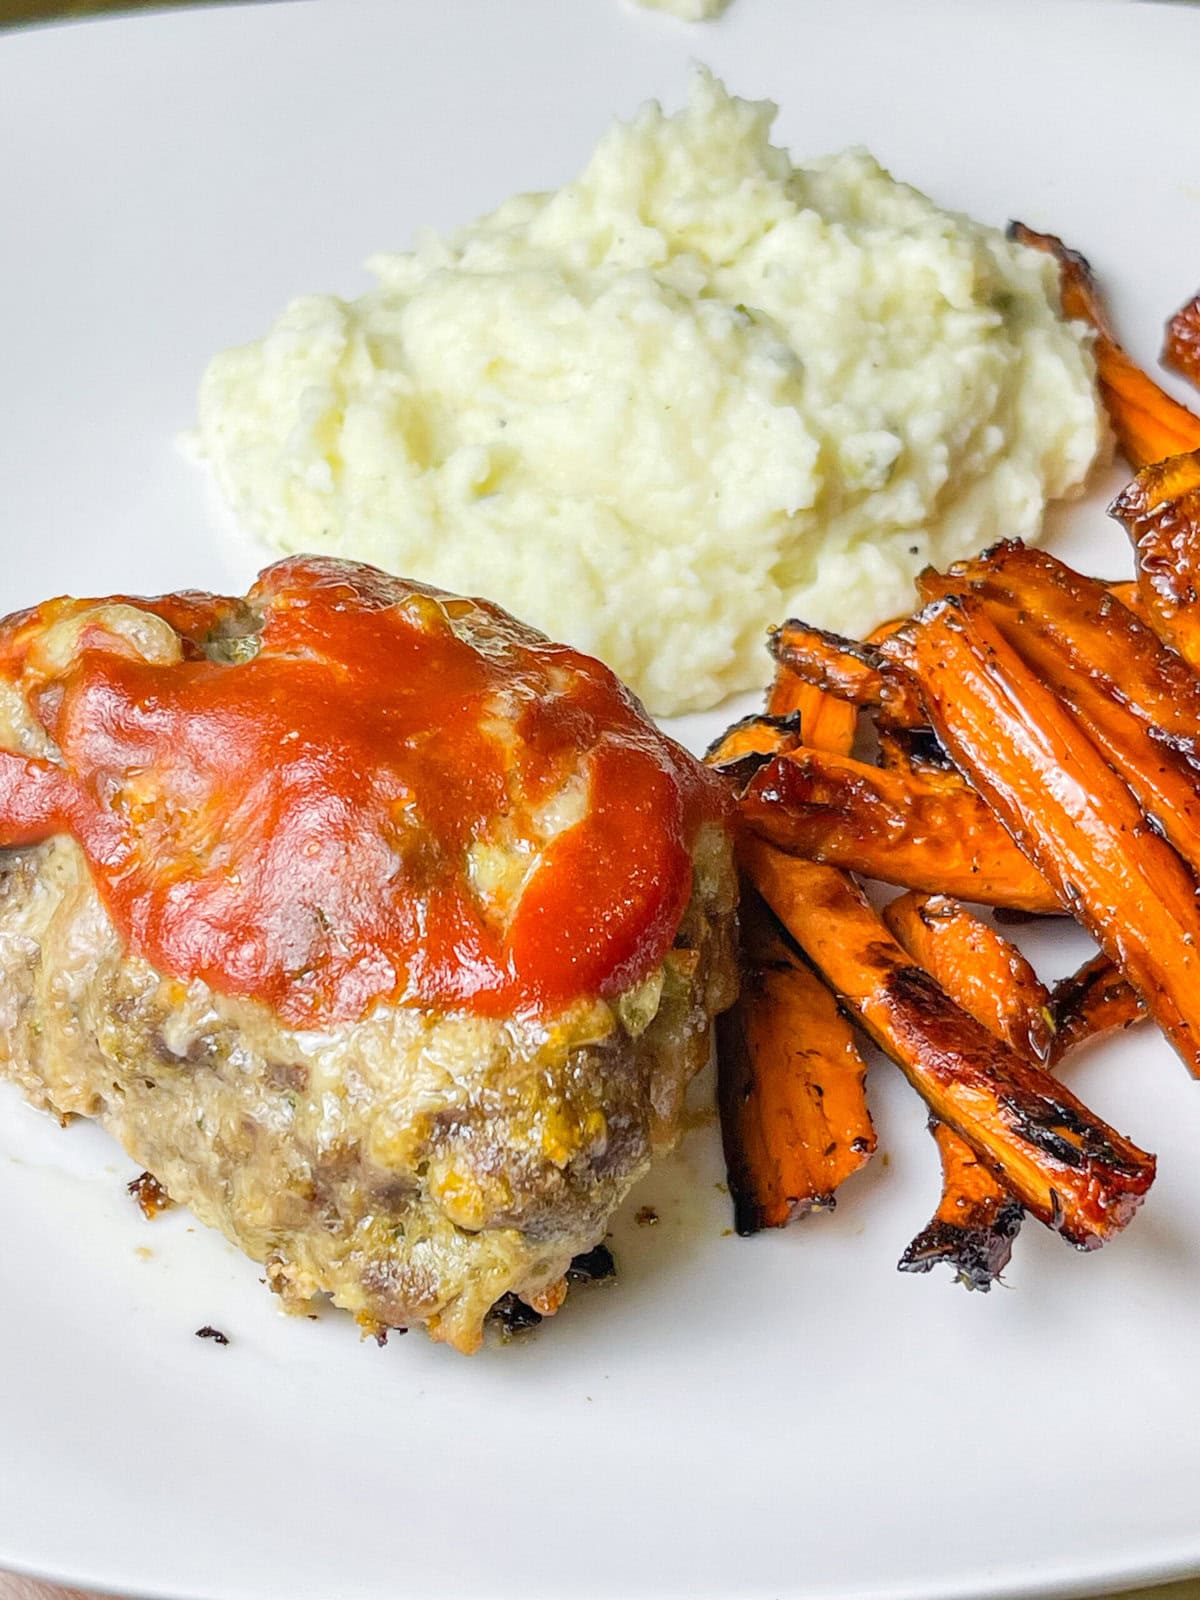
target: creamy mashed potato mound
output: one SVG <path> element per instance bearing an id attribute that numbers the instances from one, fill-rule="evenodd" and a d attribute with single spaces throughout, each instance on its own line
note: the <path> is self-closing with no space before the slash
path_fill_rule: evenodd
<path id="1" fill-rule="evenodd" d="M 1001 535 L 1037 539 L 1046 500 L 1076 493 L 1106 437 L 1085 330 L 1061 320 L 1054 263 L 896 183 L 866 151 L 854 150 L 800 168 L 768 140 L 775 107 L 734 98 L 707 72 L 697 72 L 686 109 L 667 116 L 656 103 L 607 133 L 580 177 L 556 193 L 517 196 L 447 241 L 429 234 L 410 253 L 377 255 L 369 264 L 379 284 L 354 302 L 319 294 L 294 300 L 263 340 L 216 356 L 204 376 L 199 403 L 202 446 L 241 524 L 281 550 L 353 555 L 419 580 L 492 598 L 548 633 L 605 659 L 659 715 L 703 708 L 766 680 L 765 627 L 787 615 L 856 634 L 912 607 L 916 572 L 968 555 Z"/>

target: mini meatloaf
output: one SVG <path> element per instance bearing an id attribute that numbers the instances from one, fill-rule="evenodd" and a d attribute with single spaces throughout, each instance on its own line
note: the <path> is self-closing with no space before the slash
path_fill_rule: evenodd
<path id="1" fill-rule="evenodd" d="M 733 999 L 735 885 L 721 783 L 657 730 L 607 668 L 522 626 L 493 605 L 437 592 L 354 563 L 298 557 L 267 568 L 244 601 L 206 595 L 51 601 L 0 625 L 0 1069 L 51 1112 L 97 1117 L 168 1193 L 255 1258 L 290 1308 L 327 1294 L 372 1332 L 424 1323 L 434 1337 L 472 1351 L 491 1305 L 511 1292 L 543 1311 L 557 1308 L 568 1261 L 595 1244 L 631 1186 L 678 1136 L 686 1084 L 707 1057 L 711 1017 Z"/>

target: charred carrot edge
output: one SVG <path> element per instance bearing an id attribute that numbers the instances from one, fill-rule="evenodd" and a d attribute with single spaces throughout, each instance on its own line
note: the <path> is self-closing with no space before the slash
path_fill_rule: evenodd
<path id="1" fill-rule="evenodd" d="M 1055 1064 L 1068 1053 L 1084 1043 L 1124 1029 L 1147 1018 L 1147 1010 L 1140 996 L 1106 956 L 1098 954 L 1073 974 L 1059 981 L 1051 992 L 1050 1005 L 1055 1027 L 1051 1058 Z"/>
<path id="2" fill-rule="evenodd" d="M 877 627 L 867 635 L 866 642 L 870 647 L 877 647 L 906 625 L 908 617 L 899 617 L 884 623 Z"/>
<path id="3" fill-rule="evenodd" d="M 1042 1069 L 1024 1060 L 956 1005 L 902 950 L 854 884 L 836 870 L 787 856 L 746 833 L 738 840 L 744 871 L 845 1006 L 924 1097 L 935 1116 L 958 1132 L 1032 1214 L 1082 1248 L 1096 1247 L 1128 1222 L 1153 1179 L 1155 1161 L 1096 1117 Z"/>
<path id="4" fill-rule="evenodd" d="M 1012 841 L 984 802 L 954 770 L 881 768 L 799 746 L 759 766 L 743 789 L 739 814 L 747 827 L 788 853 L 906 887 L 1037 912 L 1057 912 L 1063 903 Z"/>
<path id="5" fill-rule="evenodd" d="M 921 574 L 917 586 L 927 601 L 973 591 L 1023 614 L 1057 643 L 1080 668 L 1106 684 L 1119 685 L 1121 698 L 1144 727 L 1161 729 L 1180 748 L 1200 752 L 1200 681 L 1174 651 L 1164 649 L 1159 633 L 1107 585 L 1088 578 L 1049 555 L 1012 540 L 1001 542 L 976 560 L 954 564 L 945 575 L 927 571 Z"/>
<path id="6" fill-rule="evenodd" d="M 736 721 L 713 741 L 705 753 L 704 759 L 708 765 L 726 767 L 752 756 L 767 758 L 801 744 L 800 719 L 796 714 L 778 715 L 754 713 Z"/>
<path id="7" fill-rule="evenodd" d="M 957 1002 L 1025 1054 L 1031 1050 L 1054 1065 L 1083 1044 L 1128 1027 L 1146 1017 L 1144 1003 L 1106 956 L 1098 955 L 1048 993 L 1018 951 L 962 907 L 952 909 L 939 899 L 909 894 L 885 907 L 884 920 L 903 946 Z M 932 1221 L 907 1248 L 899 1263 L 901 1270 L 924 1272 L 945 1261 L 968 1288 L 986 1291 L 1008 1264 L 1024 1210 L 974 1155 L 969 1146 L 942 1123 L 930 1123 L 943 1168 L 943 1195 Z M 968 957 L 978 939 L 986 951 L 997 940 L 996 958 L 982 964 L 992 975 L 990 984 L 979 982 L 967 966 L 968 982 L 959 985 L 964 968 L 952 938 L 947 948 L 939 938 L 962 932 Z"/>
<path id="8" fill-rule="evenodd" d="M 896 1266 L 902 1272 L 924 1273 L 943 1263 L 952 1268 L 955 1281 L 972 1291 L 987 1293 L 1009 1264 L 1014 1243 L 1026 1214 L 1022 1206 L 980 1160 L 968 1144 L 943 1123 L 931 1118 L 930 1133 L 938 1149 L 942 1170 L 942 1196 L 932 1219 L 907 1245 Z"/>
<path id="9" fill-rule="evenodd" d="M 776 675 L 767 699 L 767 713 L 775 715 L 797 714 L 800 720 L 801 742 L 811 748 L 848 756 L 853 747 L 857 730 L 859 709 L 853 700 L 841 699 L 802 678 L 781 658 L 777 664 Z M 875 630 L 866 642 L 869 647 L 877 645 L 903 625 L 904 618 L 884 624 Z M 823 650 L 830 648 L 835 636 L 806 629 L 809 636 L 818 639 Z M 788 646 L 779 643 L 778 648 L 786 656 Z M 798 624 L 785 624 L 784 632 L 789 626 L 794 630 L 800 628 Z M 885 686 L 881 683 L 878 691 L 882 699 Z M 793 631 L 791 643 L 796 644 L 796 635 Z"/>
<path id="10" fill-rule="evenodd" d="M 828 694 L 857 706 L 875 708 L 887 725 L 914 726 L 920 721 L 919 700 L 902 670 L 882 655 L 878 647 L 813 627 L 793 618 L 771 632 L 767 644 L 777 663 L 797 677 Z"/>
<path id="11" fill-rule="evenodd" d="M 929 972 L 952 999 L 986 1028 L 1026 1058 L 1039 1063 L 1049 1058 L 1054 1035 L 1049 993 L 1028 961 L 1011 942 L 951 896 L 910 892 L 893 901 L 883 911 L 884 923 L 909 955 Z"/>
<path id="12" fill-rule="evenodd" d="M 1087 322 L 1099 333 L 1115 342 L 1115 335 L 1106 306 L 1100 294 L 1093 271 L 1086 257 L 1066 244 L 1057 236 L 1039 232 L 1014 219 L 1008 224 L 1007 235 L 1009 239 L 1053 257 L 1059 269 L 1060 295 L 1063 314 L 1069 319 Z"/>
<path id="13" fill-rule="evenodd" d="M 858 705 L 879 705 L 883 692 L 883 674 L 871 648 L 856 641 L 808 625 L 797 619 L 790 619 L 768 634 L 769 649 L 777 663 L 805 682 L 826 693 Z"/>
<path id="14" fill-rule="evenodd" d="M 814 698 L 806 704 L 804 696 L 786 696 L 807 705 L 805 711 L 797 708 L 781 715 L 769 712 L 751 714 L 734 723 L 713 741 L 704 754 L 705 763 L 721 770 L 729 780 L 736 794 L 740 794 L 758 771 L 777 755 L 797 748 L 801 742 L 801 727 L 805 717 L 813 736 L 827 741 L 830 748 L 849 748 L 853 742 L 858 713 L 854 707 L 839 701 L 801 682 L 798 686 Z"/>
<path id="15" fill-rule="evenodd" d="M 1052 1037 L 1048 993 L 1029 963 L 1010 942 L 956 901 L 943 896 L 909 893 L 888 904 L 883 921 L 909 955 L 922 966 L 957 1004 L 1019 1053 L 1036 1062 L 1048 1058 Z M 958 1134 L 934 1121 L 929 1127 L 939 1150 L 943 1176 L 942 1195 L 932 1220 L 907 1247 L 899 1263 L 900 1270 L 925 1272 L 944 1261 L 967 1288 L 986 1292 L 1006 1267 L 1024 1214 L 1020 1205 Z"/>
<path id="16" fill-rule="evenodd" d="M 944 746 L 1056 892 L 1141 993 L 1164 1033 L 1193 1072 L 1200 1071 L 1200 922 L 1195 880 L 1169 845 L 1157 835 L 1131 793 L 1051 689 L 1044 687 L 1003 637 L 975 595 L 963 595 L 936 602 L 901 636 L 906 664 L 920 683 L 926 710 Z"/>
<path id="17" fill-rule="evenodd" d="M 1164 365 L 1200 388 L 1200 292 L 1182 306 L 1167 324 L 1161 359 Z"/>
<path id="18" fill-rule="evenodd" d="M 982 599 L 986 613 L 1042 684 L 1051 687 L 1066 706 L 1194 872 L 1200 870 L 1200 793 L 1195 776 L 1200 765 L 1200 682 L 1158 636 L 1113 598 L 1104 584 L 1082 576 L 1048 554 L 1011 542 L 997 547 L 988 560 L 962 564 L 957 576 L 922 575 L 923 594 L 971 593 Z"/>
<path id="19" fill-rule="evenodd" d="M 1124 526 L 1134 548 L 1141 599 L 1153 628 L 1182 655 L 1194 671 L 1200 670 L 1200 450 L 1194 450 L 1143 469 L 1110 506 L 1110 513 Z"/>
<path id="20" fill-rule="evenodd" d="M 832 995 L 786 940 L 773 915 L 753 890 L 744 887 L 741 908 L 743 981 L 739 1000 L 717 1022 L 718 1096 L 721 1129 L 736 1229 L 743 1237 L 769 1227 L 779 1227 L 814 1210 L 833 1208 L 838 1187 L 867 1161 L 877 1144 L 865 1097 L 865 1065 Z"/>
<path id="21" fill-rule="evenodd" d="M 1101 394 L 1120 447 L 1136 469 L 1183 451 L 1200 448 L 1200 418 L 1166 394 L 1146 373 L 1136 366 L 1116 340 L 1088 261 L 1053 235 L 1038 233 L 1015 221 L 1008 226 L 1009 238 L 1050 255 L 1058 262 L 1062 308 L 1067 317 L 1088 322 L 1097 332 L 1093 349 Z"/>
<path id="22" fill-rule="evenodd" d="M 880 768 L 914 774 L 919 778 L 930 776 L 955 775 L 957 770 L 941 748 L 931 730 L 878 728 L 877 733 L 877 761 Z"/>

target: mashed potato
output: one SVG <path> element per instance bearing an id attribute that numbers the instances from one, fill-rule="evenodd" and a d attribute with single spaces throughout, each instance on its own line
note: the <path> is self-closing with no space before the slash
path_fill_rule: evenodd
<path id="1" fill-rule="evenodd" d="M 604 137 L 580 178 L 557 193 L 517 196 L 449 241 L 428 235 L 412 253 L 377 255 L 370 264 L 379 286 L 352 302 L 325 295 L 295 299 L 262 341 L 216 356 L 200 388 L 201 444 L 242 525 L 283 550 L 349 554 L 416 578 L 495 599 L 519 616 L 609 662 L 659 715 L 706 707 L 765 680 L 764 628 L 788 614 L 856 634 L 912 606 L 914 574 L 927 562 L 948 563 L 1003 535 L 1037 538 L 1046 500 L 1076 492 L 1105 438 L 1084 330 L 1060 320 L 1054 263 L 898 184 L 861 149 L 799 168 L 768 140 L 775 107 L 733 98 L 706 72 L 697 73 L 686 109 L 669 117 L 654 103 Z"/>

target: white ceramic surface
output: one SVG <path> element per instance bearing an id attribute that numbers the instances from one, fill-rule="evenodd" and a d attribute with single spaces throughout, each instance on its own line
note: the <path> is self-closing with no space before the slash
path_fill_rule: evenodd
<path id="1" fill-rule="evenodd" d="M 465 1360 L 414 1335 L 377 1351 L 340 1314 L 299 1322 L 281 1316 L 253 1265 L 179 1211 L 147 1226 L 123 1192 L 132 1166 L 96 1128 L 60 1129 L 0 1091 L 0 1563 L 98 1587 L 189 1600 L 373 1600 L 402 1595 L 538 1600 L 720 1595 L 815 1600 L 1077 1593 L 1200 1569 L 1200 1092 L 1158 1040 L 1142 1034 L 1093 1051 L 1070 1076 L 1095 1107 L 1160 1153 L 1160 1181 L 1129 1233 L 1093 1257 L 1078 1256 L 1032 1224 L 1019 1239 L 1009 1285 L 986 1297 L 894 1271 L 896 1256 L 935 1203 L 939 1176 L 918 1103 L 884 1064 L 871 1075 L 884 1158 L 848 1187 L 837 1213 L 752 1242 L 732 1238 L 715 1133 L 696 1133 L 616 1224 L 620 1284 L 582 1296 L 527 1343 Z M 359 288 L 368 251 L 404 245 L 419 224 L 464 220 L 516 188 L 558 184 L 575 170 L 609 120 L 653 94 L 678 103 L 691 57 L 709 61 L 737 91 L 781 101 L 780 135 L 804 155 L 859 141 L 947 204 L 1057 230 L 1093 256 L 1132 349 L 1152 361 L 1162 321 L 1200 276 L 1200 12 L 1150 5 L 877 0 L 737 0 L 722 24 L 697 30 L 607 0 L 318 0 L 101 21 L 0 38 L 0 610 L 53 593 L 241 585 L 257 562 L 225 532 L 201 472 L 175 450 L 207 355 L 259 332 L 292 291 Z M 1102 509 L 1115 475 L 1060 522 L 1055 547 L 1094 569 L 1125 573 L 1130 561 Z M 1083 939 L 1043 929 L 1025 941 L 1052 976 L 1082 958 Z M 203 1323 L 228 1332 L 226 1349 L 192 1336 Z M 639 1230 L 632 1211 L 647 1203 L 662 1221 Z"/>

